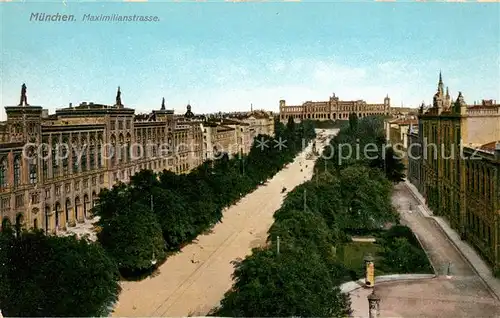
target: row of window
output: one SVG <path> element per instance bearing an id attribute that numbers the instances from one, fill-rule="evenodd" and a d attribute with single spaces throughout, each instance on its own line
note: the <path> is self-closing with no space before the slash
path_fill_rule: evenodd
<path id="1" fill-rule="evenodd" d="M 131 125 L 131 120 L 118 120 L 116 121 L 111 121 L 111 130 L 116 130 L 116 123 L 118 123 L 118 130 L 123 130 L 125 125 L 125 129 L 130 129 Z"/>

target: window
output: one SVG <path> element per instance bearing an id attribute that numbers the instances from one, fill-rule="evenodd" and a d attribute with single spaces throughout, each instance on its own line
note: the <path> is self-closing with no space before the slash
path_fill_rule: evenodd
<path id="1" fill-rule="evenodd" d="M 49 178 L 48 172 L 49 162 L 49 157 L 48 153 L 49 153 L 45 146 L 44 148 L 43 146 L 42 153 L 42 171 L 43 179 L 46 180 Z"/>
<path id="2" fill-rule="evenodd" d="M 35 204 L 39 203 L 39 195 L 38 193 L 34 193 L 32 194 L 31 195 L 31 204 Z"/>
<path id="3" fill-rule="evenodd" d="M 1 207 L 3 210 L 10 209 L 10 198 L 2 198 L 1 205 Z"/>
<path id="4" fill-rule="evenodd" d="M 20 170 L 20 159 L 17 155 L 14 160 L 14 186 L 18 186 L 20 183 L 21 182 L 20 177 L 21 179 Z"/>
<path id="5" fill-rule="evenodd" d="M 102 167 L 102 144 L 100 143 L 98 144 L 97 153 L 97 167 L 100 168 Z"/>
<path id="6" fill-rule="evenodd" d="M 2 188 L 7 186 L 7 162 L 5 158 L 2 158 L 0 162 L 0 187 L 2 187 Z"/>
<path id="7" fill-rule="evenodd" d="M 50 199 L 50 193 L 51 193 L 50 189 L 46 189 L 45 192 L 45 197 L 46 199 Z"/>
<path id="8" fill-rule="evenodd" d="M 95 151 L 96 151 L 94 142 L 92 141 L 90 145 L 89 152 L 89 157 L 90 155 L 89 162 L 89 166 L 91 170 L 95 168 Z"/>
<path id="9" fill-rule="evenodd" d="M 68 193 L 70 192 L 71 186 L 68 182 L 66 185 L 65 183 L 65 192 Z"/>
<path id="10" fill-rule="evenodd" d="M 34 158 L 36 159 L 31 159 L 31 161 L 29 165 L 29 172 L 30 184 L 36 184 L 37 182 L 37 164 L 36 160 L 38 159 Z"/>
<path id="11" fill-rule="evenodd" d="M 67 154 L 65 157 L 64 155 L 62 160 L 63 168 L 63 175 L 67 175 L 69 170 L 69 162 Z"/>
<path id="12" fill-rule="evenodd" d="M 73 173 L 78 173 L 79 169 L 79 165 L 78 158 L 76 151 L 77 150 L 73 150 L 72 155 L 73 169 Z"/>
<path id="13" fill-rule="evenodd" d="M 92 186 L 95 186 L 96 184 L 96 177 L 94 177 L 96 176 L 92 177 Z"/>
<path id="14" fill-rule="evenodd" d="M 109 129 L 114 130 L 115 130 L 116 126 L 114 125 L 116 125 L 115 121 L 111 121 L 110 125 L 111 123 L 110 127 L 112 127 Z"/>
<path id="15" fill-rule="evenodd" d="M 131 123 L 128 119 L 126 122 L 126 129 L 130 129 Z"/>
<path id="16" fill-rule="evenodd" d="M 16 208 L 20 208 L 24 206 L 24 198 L 22 194 L 20 195 L 16 195 L 15 200 L 15 206 Z"/>
<path id="17" fill-rule="evenodd" d="M 121 130 L 123 129 L 123 121 L 119 120 L 121 121 L 118 121 L 118 129 Z"/>
<path id="18" fill-rule="evenodd" d="M 104 175 L 100 175 L 99 178 L 100 184 L 103 184 L 104 182 Z"/>
<path id="19" fill-rule="evenodd" d="M 61 186 L 59 185 L 55 187 L 55 195 L 57 196 L 61 194 Z"/>
<path id="20" fill-rule="evenodd" d="M 82 150 L 81 163 L 81 167 L 82 171 L 86 171 L 87 169 L 87 148 L 85 144 L 84 147 Z"/>
<path id="21" fill-rule="evenodd" d="M 58 177 L 59 175 L 59 165 L 58 160 L 59 156 L 58 156 L 56 147 L 54 145 L 54 147 L 52 150 L 52 157 L 51 155 L 52 163 L 53 177 Z"/>

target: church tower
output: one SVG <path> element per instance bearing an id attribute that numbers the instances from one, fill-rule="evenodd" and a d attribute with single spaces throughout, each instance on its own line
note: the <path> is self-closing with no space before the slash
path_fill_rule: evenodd
<path id="1" fill-rule="evenodd" d="M 440 70 L 439 76 L 439 80 L 437 90 L 433 98 L 433 108 L 437 110 L 436 111 L 437 114 L 441 114 L 445 108 L 446 107 L 445 103 L 444 88 L 441 71 Z"/>

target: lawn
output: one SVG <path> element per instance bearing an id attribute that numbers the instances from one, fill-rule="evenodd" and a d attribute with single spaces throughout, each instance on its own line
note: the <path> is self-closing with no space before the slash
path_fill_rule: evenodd
<path id="1" fill-rule="evenodd" d="M 375 243 L 363 242 L 351 242 L 346 244 L 345 244 L 340 248 L 338 249 L 337 254 L 339 258 L 344 264 L 347 268 L 356 272 L 357 276 L 361 278 L 364 277 L 365 270 L 364 263 L 364 258 L 369 252 L 375 259 L 374 263 L 375 265 L 375 276 L 387 274 L 376 267 L 378 262 L 380 265 L 381 257 L 377 253 L 383 250 L 382 246 Z"/>

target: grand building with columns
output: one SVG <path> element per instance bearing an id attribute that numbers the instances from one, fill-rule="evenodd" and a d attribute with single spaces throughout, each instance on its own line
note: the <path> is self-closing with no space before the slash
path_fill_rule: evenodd
<path id="1" fill-rule="evenodd" d="M 280 114 L 280 122 L 286 122 L 291 116 L 295 121 L 308 120 L 346 120 L 349 118 L 349 114 L 356 113 L 359 118 L 376 115 L 389 115 L 391 111 L 390 102 L 390 98 L 386 96 L 382 104 L 369 104 L 363 100 L 347 101 L 340 100 L 334 93 L 327 101 L 308 101 L 300 105 L 286 105 L 286 100 L 280 100 L 279 104 Z"/>
<path id="2" fill-rule="evenodd" d="M 423 195 L 434 214 L 444 217 L 463 239 L 473 244 L 487 262 L 491 264 L 496 272 L 500 275 L 500 222 L 499 218 L 500 208 L 500 105 L 492 100 L 484 100 L 480 103 L 468 105 L 460 91 L 455 101 L 451 97 L 447 88 L 445 89 L 441 74 L 440 74 L 436 93 L 433 98 L 433 104 L 425 110 L 422 104 L 418 118 L 418 129 L 409 133 L 414 154 L 419 153 L 418 157 L 413 156 L 409 158 L 409 179 Z"/>
<path id="3" fill-rule="evenodd" d="M 213 159 L 213 148 L 226 152 L 233 151 L 247 153 L 252 142 L 250 132 L 262 127 L 252 126 L 253 114 L 227 124 L 219 123 L 207 124 L 206 120 L 195 117 L 189 104 L 185 115 L 175 116 L 174 111 L 166 109 L 164 99 L 160 108 L 147 114 L 135 114 L 135 110 L 122 104 L 120 88 L 118 88 L 115 104 L 111 106 L 89 102 L 56 110 L 54 115 L 41 107 L 28 104 L 25 84 L 23 86 L 20 105 L 5 107 L 7 121 L 0 123 L 0 208 L 3 227 L 9 222 L 19 228 L 38 228 L 50 233 L 64 230 L 91 217 L 90 212 L 101 190 L 112 187 L 116 182 L 128 182 L 131 176 L 143 169 L 150 169 L 157 172 L 167 170 L 177 173 L 186 173 L 208 159 Z"/>

